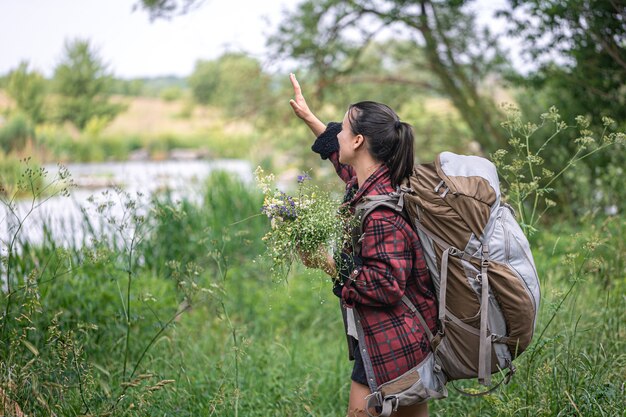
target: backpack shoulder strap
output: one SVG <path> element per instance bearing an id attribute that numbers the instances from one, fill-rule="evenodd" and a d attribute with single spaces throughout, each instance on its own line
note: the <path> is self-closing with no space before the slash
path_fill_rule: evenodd
<path id="1" fill-rule="evenodd" d="M 403 194 L 395 192 L 394 193 L 369 196 L 364 197 L 362 202 L 356 205 L 355 210 L 355 223 L 351 234 L 354 253 L 360 253 L 364 234 L 363 231 L 366 219 L 373 211 L 380 207 L 386 207 L 404 216 L 404 207 Z"/>

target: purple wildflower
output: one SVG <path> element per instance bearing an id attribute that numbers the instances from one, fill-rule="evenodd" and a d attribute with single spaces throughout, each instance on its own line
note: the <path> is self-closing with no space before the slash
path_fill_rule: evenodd
<path id="1" fill-rule="evenodd" d="M 300 175 L 297 178 L 298 183 L 301 184 L 305 181 L 311 179 L 311 178 L 308 174 L 304 173 L 306 174 Z"/>

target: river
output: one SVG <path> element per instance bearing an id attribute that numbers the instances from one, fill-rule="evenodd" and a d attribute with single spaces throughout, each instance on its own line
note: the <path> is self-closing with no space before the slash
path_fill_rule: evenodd
<path id="1" fill-rule="evenodd" d="M 21 232 L 22 237 L 35 244 L 43 240 L 43 224 L 47 225 L 54 240 L 64 245 L 75 245 L 82 241 L 83 208 L 94 205 L 88 202 L 91 196 L 102 199 L 102 192 L 118 187 L 133 195 L 140 191 L 148 199 L 154 192 L 169 189 L 176 198 L 186 197 L 193 199 L 199 196 L 198 189 L 211 172 L 218 170 L 226 171 L 238 177 L 245 183 L 252 183 L 253 177 L 251 163 L 241 160 L 217 160 L 211 161 L 195 160 L 171 161 L 141 161 L 90 163 L 74 163 L 66 165 L 77 187 L 73 189 L 69 197 L 56 196 L 51 198 L 35 210 L 28 218 Z M 1 254 L 6 255 L 7 239 L 12 235 L 7 230 L 15 230 L 16 221 L 5 205 L 0 204 L 0 220 Z M 32 201 L 22 200 L 16 203 L 16 212 L 21 219 L 28 213 L 32 205 Z M 58 170 L 56 165 L 44 166 L 52 176 Z M 98 216 L 93 210 L 87 210 L 88 215 Z"/>

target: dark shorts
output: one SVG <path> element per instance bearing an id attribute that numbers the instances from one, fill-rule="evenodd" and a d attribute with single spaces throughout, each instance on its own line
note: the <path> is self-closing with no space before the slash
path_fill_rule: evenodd
<path id="1" fill-rule="evenodd" d="M 351 377 L 352 380 L 363 385 L 368 386 L 367 377 L 365 371 L 363 360 L 361 354 L 358 343 L 353 344 L 355 347 L 353 353 L 354 361 L 354 365 Z"/>

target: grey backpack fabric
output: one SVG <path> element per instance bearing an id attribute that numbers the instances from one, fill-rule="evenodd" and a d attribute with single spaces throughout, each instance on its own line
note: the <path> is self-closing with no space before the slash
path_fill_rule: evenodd
<path id="1" fill-rule="evenodd" d="M 356 214 L 361 220 L 354 237 L 362 235 L 363 222 L 370 212 L 381 206 L 389 207 L 403 214 L 412 224 L 419 235 L 438 298 L 439 331 L 436 335 L 428 334 L 433 352 L 432 361 L 418 369 L 420 377 L 416 383 L 425 389 L 410 384 L 413 370 L 401 376 L 399 380 L 407 376 L 405 383 L 383 384 L 370 397 L 371 405 L 381 407 L 385 417 L 398 406 L 421 402 L 431 398 L 441 398 L 447 394 L 440 386 L 451 380 L 475 378 L 483 385 L 491 386 L 491 374 L 508 369 L 506 382 L 515 371 L 512 361 L 528 347 L 533 336 L 540 298 L 539 281 L 529 244 L 509 205 L 502 204 L 497 171 L 494 165 L 485 158 L 444 152 L 438 155 L 434 163 L 417 165 L 412 175 L 396 192 L 389 195 L 367 197 L 357 208 Z M 414 306 L 409 306 L 420 320 L 425 322 Z"/>

